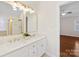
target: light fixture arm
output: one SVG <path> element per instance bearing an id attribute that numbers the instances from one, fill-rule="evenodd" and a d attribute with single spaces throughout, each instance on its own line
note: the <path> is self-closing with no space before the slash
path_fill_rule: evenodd
<path id="1" fill-rule="evenodd" d="M 20 2 L 16 1 L 4 1 L 7 3 L 11 5 L 11 6 L 16 8 L 16 7 L 20 9 L 21 10 L 25 11 L 26 12 L 34 13 L 35 12 L 28 4 L 27 6 L 24 4 Z"/>

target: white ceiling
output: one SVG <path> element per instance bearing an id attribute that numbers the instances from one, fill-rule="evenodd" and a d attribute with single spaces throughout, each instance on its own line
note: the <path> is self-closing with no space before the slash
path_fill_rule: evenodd
<path id="1" fill-rule="evenodd" d="M 72 2 L 67 4 L 60 7 L 60 14 L 62 14 L 64 12 L 72 12 L 72 14 L 68 14 L 61 17 L 70 17 L 71 16 L 72 17 L 79 16 L 79 1 L 75 1 L 77 2 Z"/>

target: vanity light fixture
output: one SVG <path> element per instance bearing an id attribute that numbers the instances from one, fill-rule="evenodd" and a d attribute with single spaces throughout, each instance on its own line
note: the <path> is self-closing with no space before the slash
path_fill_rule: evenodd
<path id="1" fill-rule="evenodd" d="M 16 6 L 18 5 L 12 1 L 6 1 L 6 3 L 10 4 L 12 6 L 13 10 L 17 10 Z"/>
<path id="2" fill-rule="evenodd" d="M 15 12 L 16 10 L 18 9 L 14 6 L 12 7 Z"/>
<path id="3" fill-rule="evenodd" d="M 30 10 L 30 12 L 31 14 L 35 12 L 34 10 Z"/>
<path id="4" fill-rule="evenodd" d="M 24 10 L 25 8 L 21 3 L 17 2 L 16 1 L 17 6 L 15 7 L 17 7 L 21 10 Z"/>
<path id="5" fill-rule="evenodd" d="M 17 10 L 18 7 L 19 9 L 24 11 L 27 12 L 34 13 L 35 11 L 30 7 L 28 6 L 30 5 L 26 5 L 20 2 L 16 1 L 5 1 L 13 7 L 13 10 Z"/>
<path id="6" fill-rule="evenodd" d="M 28 12 L 30 11 L 30 8 L 25 8 L 25 11 Z"/>
<path id="7" fill-rule="evenodd" d="M 16 11 L 18 9 L 16 8 L 17 4 L 15 3 L 13 3 L 12 7 L 14 8 L 12 9 Z"/>

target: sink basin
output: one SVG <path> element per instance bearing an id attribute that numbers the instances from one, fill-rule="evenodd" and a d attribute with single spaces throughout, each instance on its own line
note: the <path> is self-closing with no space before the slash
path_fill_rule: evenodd
<path id="1" fill-rule="evenodd" d="M 29 40 L 27 39 L 31 38 L 31 36 L 27 36 L 19 35 L 14 35 L 16 36 L 12 36 L 0 37 L 0 45 L 9 44 L 17 42 L 25 42 L 25 40 Z"/>
<path id="2" fill-rule="evenodd" d="M 4 38 L 0 38 L 0 45 L 7 44 L 8 42 L 8 40 L 3 37 Z"/>

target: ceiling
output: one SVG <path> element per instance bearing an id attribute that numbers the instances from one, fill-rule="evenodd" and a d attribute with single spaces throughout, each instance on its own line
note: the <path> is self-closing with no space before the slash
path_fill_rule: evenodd
<path id="1" fill-rule="evenodd" d="M 76 2 L 72 2 L 64 5 L 60 7 L 60 14 L 64 13 L 65 11 L 65 13 L 69 12 L 73 12 L 71 14 L 67 14 L 63 16 L 61 15 L 61 17 L 70 17 L 71 16 L 72 17 L 79 16 L 79 1 L 74 1 Z"/>

